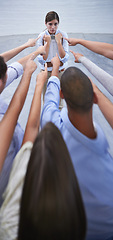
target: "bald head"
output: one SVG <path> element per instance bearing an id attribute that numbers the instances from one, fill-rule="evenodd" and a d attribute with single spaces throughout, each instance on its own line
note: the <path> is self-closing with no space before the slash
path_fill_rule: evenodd
<path id="1" fill-rule="evenodd" d="M 64 96 L 64 98 L 68 106 L 77 112 L 81 112 L 82 113 L 88 112 L 91 108 L 93 104 L 93 88 L 91 83 L 88 77 L 79 69 L 75 67 L 70 67 L 66 69 L 61 78 L 61 89 Z"/>

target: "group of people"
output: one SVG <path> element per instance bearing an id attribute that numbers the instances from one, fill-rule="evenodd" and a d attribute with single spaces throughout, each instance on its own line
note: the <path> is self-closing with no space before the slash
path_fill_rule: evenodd
<path id="1" fill-rule="evenodd" d="M 45 24 L 47 29 L 40 34 L 36 39 L 30 39 L 25 44 L 0 55 L 0 93 L 13 81 L 21 75 L 23 75 L 8 107 L 1 97 L 0 100 L 0 207 L 0 240 L 12 240 L 16 239 L 21 240 L 29 239 L 36 240 L 54 239 L 81 240 L 113 240 L 113 159 L 109 152 L 109 145 L 101 127 L 93 120 L 93 104 L 97 104 L 112 128 L 113 128 L 113 104 L 109 100 L 88 77 L 86 74 L 76 67 L 67 67 L 67 62 L 69 58 L 69 46 L 80 44 L 89 49 L 108 58 L 113 59 L 113 44 L 96 42 L 79 39 L 68 38 L 67 34 L 58 29 L 59 21 L 59 17 L 56 12 L 52 11 L 45 16 Z M 113 93 L 113 77 L 100 68 L 80 53 L 71 52 L 74 56 L 76 62 L 81 62 L 112 95 Z M 24 133 L 18 122 L 18 118 L 24 104 L 28 91 L 32 75 L 37 66 L 35 58 L 39 61 L 40 71 L 36 78 L 36 84 L 25 131 Z M 36 51 L 7 66 L 6 62 L 22 51 L 26 48 L 36 46 L 38 47 Z M 41 98 L 43 92 L 43 104 L 41 113 Z M 66 105 L 64 108 L 62 99 L 66 101 Z"/>

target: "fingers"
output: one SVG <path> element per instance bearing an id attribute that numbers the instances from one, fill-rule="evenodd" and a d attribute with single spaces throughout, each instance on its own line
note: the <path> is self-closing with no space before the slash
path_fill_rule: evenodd
<path id="1" fill-rule="evenodd" d="M 41 36 L 38 36 L 35 40 L 37 41 Z"/>
<path id="2" fill-rule="evenodd" d="M 36 56 L 34 55 L 36 54 L 32 54 L 29 59 L 30 60 L 34 60 Z"/>
<path id="3" fill-rule="evenodd" d="M 45 71 L 47 71 L 47 63 L 45 63 Z"/>
<path id="4" fill-rule="evenodd" d="M 58 57 L 59 58 L 57 53 L 56 52 L 56 57 Z"/>
<path id="5" fill-rule="evenodd" d="M 69 42 L 68 38 L 64 37 L 63 38 Z"/>
<path id="6" fill-rule="evenodd" d="M 75 52 L 74 51 L 70 50 L 70 51 L 74 56 Z"/>
<path id="7" fill-rule="evenodd" d="M 69 39 L 64 37 L 63 37 L 68 43 L 69 46 L 73 46 L 72 45 Z"/>
<path id="8" fill-rule="evenodd" d="M 72 52 L 74 51 L 70 50 L 71 53 L 74 53 Z"/>

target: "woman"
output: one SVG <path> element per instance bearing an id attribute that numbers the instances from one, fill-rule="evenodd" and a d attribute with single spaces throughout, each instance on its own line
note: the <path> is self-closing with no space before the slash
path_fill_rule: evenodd
<path id="1" fill-rule="evenodd" d="M 22 146 L 16 157 L 15 157 L 7 188 L 4 196 L 5 198 L 0 211 L 0 240 L 31 239 L 31 240 L 40 239 L 71 239 L 84 240 L 86 229 L 86 219 L 82 200 L 78 184 L 69 154 L 63 139 L 59 131 L 52 123 L 48 123 L 42 131 L 38 135 L 40 121 L 41 99 L 41 93 L 45 82 L 47 78 L 47 65 L 46 63 L 45 70 L 37 75 L 36 85 L 32 102 L 26 128 L 23 140 Z M 18 232 L 18 222 L 19 224 L 19 235 Z M 25 174 L 27 169 L 27 175 Z M 20 199 L 21 201 L 21 207 L 20 204 Z"/>
<path id="2" fill-rule="evenodd" d="M 20 216 L 19 229 L 18 240 L 32 239 L 33 240 L 37 239 L 42 240 L 47 239 L 51 240 L 55 239 L 60 240 L 66 239 L 70 240 L 81 240 L 85 239 L 86 227 L 86 221 L 84 208 L 80 191 L 78 183 L 67 148 L 62 136 L 59 130 L 53 123 L 49 122 L 45 126 L 41 132 L 40 132 L 35 141 L 33 147 L 28 165 L 27 172 L 25 179 L 21 201 Z"/>
<path id="3" fill-rule="evenodd" d="M 57 13 L 53 11 L 49 11 L 51 12 L 48 12 L 45 18 L 45 24 L 47 29 L 41 33 L 40 32 L 39 38 L 37 42 L 37 45 L 38 47 L 45 44 L 46 42 L 46 54 L 44 55 L 39 55 L 38 58 L 38 62 L 39 60 L 41 70 L 44 70 L 44 66 L 45 62 L 47 62 L 48 78 L 51 76 L 52 67 L 51 60 L 56 54 L 57 53 L 60 59 L 59 76 L 60 79 L 63 72 L 67 65 L 67 63 L 69 56 L 69 49 L 67 40 L 63 39 L 66 38 L 67 34 L 58 29 L 59 23 L 59 17 Z M 46 88 L 46 84 L 44 90 L 43 94 L 45 94 Z"/>

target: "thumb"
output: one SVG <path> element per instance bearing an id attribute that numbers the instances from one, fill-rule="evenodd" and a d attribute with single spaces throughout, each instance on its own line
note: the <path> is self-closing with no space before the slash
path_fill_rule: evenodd
<path id="1" fill-rule="evenodd" d="M 63 38 L 68 41 L 69 41 L 68 38 L 64 37 Z"/>
<path id="2" fill-rule="evenodd" d="M 56 57 L 58 57 L 59 58 L 57 53 L 56 52 Z"/>
<path id="3" fill-rule="evenodd" d="M 37 41 L 41 36 L 38 36 L 35 40 Z"/>
<path id="4" fill-rule="evenodd" d="M 47 63 L 45 63 L 45 71 L 47 71 Z"/>

